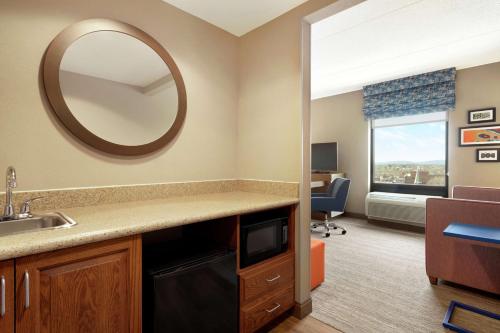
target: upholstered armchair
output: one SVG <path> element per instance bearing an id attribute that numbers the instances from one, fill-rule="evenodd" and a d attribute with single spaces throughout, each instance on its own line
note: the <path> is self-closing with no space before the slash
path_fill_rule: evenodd
<path id="1" fill-rule="evenodd" d="M 431 283 L 435 284 L 440 279 L 483 290 L 500 294 L 500 248 L 484 246 L 483 243 L 444 236 L 442 231 L 451 223 L 456 222 L 494 227 L 500 227 L 500 189 L 459 186 L 453 188 L 452 198 L 428 198 L 426 206 L 426 222 L 425 239 L 426 271 Z"/>

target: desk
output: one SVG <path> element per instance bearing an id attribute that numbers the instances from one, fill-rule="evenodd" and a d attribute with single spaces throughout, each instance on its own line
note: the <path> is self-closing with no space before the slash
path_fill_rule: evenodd
<path id="1" fill-rule="evenodd" d="M 318 188 L 322 187 L 326 185 L 325 182 L 326 181 L 311 181 L 311 188 Z"/>
<path id="2" fill-rule="evenodd" d="M 316 188 L 314 189 L 323 188 L 322 191 L 326 191 L 326 187 L 336 178 L 345 178 L 345 174 L 340 172 L 336 173 L 312 173 L 311 176 L 311 188 Z"/>

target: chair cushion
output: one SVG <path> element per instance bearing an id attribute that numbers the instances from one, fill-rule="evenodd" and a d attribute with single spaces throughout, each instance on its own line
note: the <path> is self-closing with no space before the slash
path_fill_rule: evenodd
<path id="1" fill-rule="evenodd" d="M 317 287 L 324 281 L 325 277 L 325 244 L 323 241 L 316 239 L 311 239 L 310 264 L 310 278 L 311 290 Z"/>

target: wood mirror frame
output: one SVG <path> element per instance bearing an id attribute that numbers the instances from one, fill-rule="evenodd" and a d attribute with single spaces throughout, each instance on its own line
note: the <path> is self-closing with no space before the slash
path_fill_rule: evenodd
<path id="1" fill-rule="evenodd" d="M 153 38 L 143 31 L 131 25 L 122 22 L 106 19 L 90 19 L 78 22 L 68 27 L 58 34 L 48 47 L 43 62 L 43 81 L 46 94 L 54 112 L 65 127 L 75 136 L 87 144 L 99 150 L 116 155 L 134 156 L 148 154 L 165 146 L 174 138 L 181 128 L 186 116 L 187 101 L 185 86 L 180 72 L 174 60 L 164 48 Z M 158 54 L 168 67 L 176 84 L 178 100 L 178 110 L 174 121 L 170 128 L 159 138 L 151 142 L 141 145 L 132 146 L 116 144 L 105 140 L 95 135 L 80 123 L 74 116 L 66 103 L 61 89 L 59 75 L 60 65 L 66 49 L 75 41 L 84 35 L 99 31 L 113 31 L 126 34 L 141 41 L 150 47 Z"/>

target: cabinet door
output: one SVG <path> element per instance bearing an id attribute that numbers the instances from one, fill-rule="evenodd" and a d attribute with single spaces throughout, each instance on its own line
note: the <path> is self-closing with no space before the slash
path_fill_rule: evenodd
<path id="1" fill-rule="evenodd" d="M 120 333 L 141 332 L 140 316 L 141 312 L 141 245 L 139 236 L 109 241 L 25 257 L 16 260 L 16 333 L 52 333 L 105 332 Z"/>
<path id="2" fill-rule="evenodd" d="M 13 333 L 14 331 L 14 262 L 11 260 L 0 262 L 0 332 Z"/>

